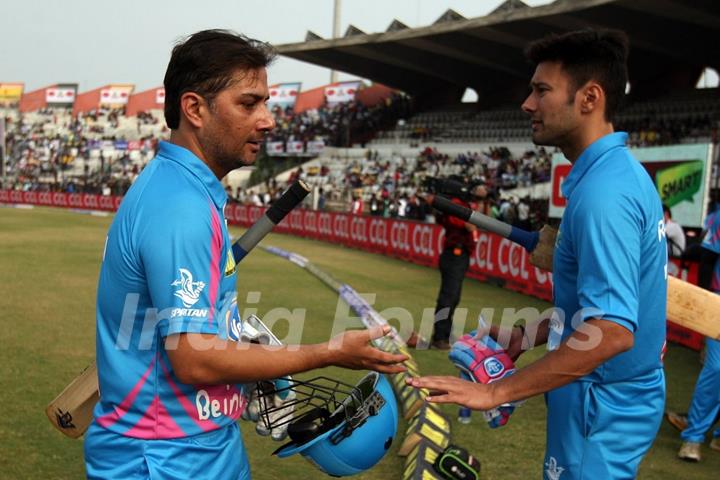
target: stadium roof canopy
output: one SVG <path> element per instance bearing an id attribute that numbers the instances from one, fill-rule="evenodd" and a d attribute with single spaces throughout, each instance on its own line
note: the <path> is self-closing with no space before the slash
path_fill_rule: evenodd
<path id="1" fill-rule="evenodd" d="M 480 104 L 487 105 L 519 101 L 526 95 L 532 70 L 523 56 L 523 49 L 530 42 L 550 32 L 560 33 L 587 27 L 621 29 L 628 33 L 631 42 L 630 73 L 633 94 L 642 97 L 666 95 L 674 90 L 694 87 L 704 68 L 710 66 L 720 71 L 720 51 L 717 47 L 720 29 L 720 2 L 715 0 L 559 0 L 547 5 L 530 8 L 520 0 L 508 0 L 487 16 L 467 19 L 450 9 L 431 26 L 410 29 L 398 20 L 393 21 L 386 32 L 367 34 L 351 24 L 343 38 L 326 40 L 309 31 L 305 42 L 277 46 L 281 55 L 367 78 L 415 95 L 424 108 L 457 103 L 468 86 L 478 93 Z"/>

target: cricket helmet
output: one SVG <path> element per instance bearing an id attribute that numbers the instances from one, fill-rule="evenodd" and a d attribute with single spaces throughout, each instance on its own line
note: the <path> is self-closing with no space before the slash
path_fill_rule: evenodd
<path id="1" fill-rule="evenodd" d="M 292 388 L 296 391 L 298 402 L 293 419 L 289 419 L 288 434 L 292 441 L 273 452 L 282 458 L 298 453 L 328 475 L 339 477 L 360 473 L 372 467 L 387 453 L 397 432 L 398 410 L 394 394 L 388 380 L 378 372 L 370 372 L 353 387 L 324 377 L 318 377 L 308 382 L 292 380 Z M 346 395 L 343 400 L 338 400 L 341 395 Z"/>

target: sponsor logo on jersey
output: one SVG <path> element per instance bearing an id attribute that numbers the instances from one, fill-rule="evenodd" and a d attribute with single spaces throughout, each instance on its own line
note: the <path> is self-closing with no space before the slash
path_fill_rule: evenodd
<path id="1" fill-rule="evenodd" d="M 660 242 L 664 237 L 665 239 L 667 235 L 666 232 L 666 226 L 663 218 L 658 221 L 658 229 L 657 227 L 658 235 L 658 241 Z"/>
<path id="2" fill-rule="evenodd" d="M 229 339 L 235 341 L 240 341 L 241 333 L 243 329 L 242 326 L 242 321 L 239 314 L 236 303 L 233 302 L 232 306 L 228 310 L 226 314 L 226 322 L 227 334 Z"/>
<path id="3" fill-rule="evenodd" d="M 239 418 L 246 406 L 247 401 L 241 392 L 231 389 L 231 385 L 225 385 L 224 391 L 219 391 L 218 387 L 211 389 L 202 389 L 197 391 L 195 399 L 195 404 L 197 412 L 197 418 L 200 420 L 209 420 L 219 418 L 223 416 L 234 418 Z"/>
<path id="4" fill-rule="evenodd" d="M 182 317 L 188 317 L 207 318 L 209 309 L 207 309 L 183 308 L 174 308 L 171 313 L 171 318 Z"/>
<path id="5" fill-rule="evenodd" d="M 226 264 L 225 266 L 224 273 L 225 277 L 230 276 L 234 273 L 235 273 L 237 265 L 236 264 L 234 257 L 232 253 L 232 249 L 228 249 L 227 256 Z"/>

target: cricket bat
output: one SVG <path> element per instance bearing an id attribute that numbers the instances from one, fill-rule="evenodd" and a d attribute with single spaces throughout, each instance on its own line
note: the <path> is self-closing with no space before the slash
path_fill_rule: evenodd
<path id="1" fill-rule="evenodd" d="M 98 389 L 99 385 L 96 362 L 94 362 L 77 377 L 54 399 L 47 405 L 45 412 L 52 425 L 62 433 L 71 438 L 78 438 L 84 434 L 93 419 L 93 410 L 100 397 Z M 233 257 L 236 263 L 240 263 L 249 252 L 294 208 L 309 194 L 310 188 L 303 182 L 298 180 L 275 202 L 268 209 L 263 216 L 254 223 L 232 246 Z"/>
<path id="2" fill-rule="evenodd" d="M 557 230 L 546 225 L 538 232 L 529 232 L 492 218 L 455 203 L 441 196 L 434 196 L 428 199 L 433 207 L 447 214 L 455 216 L 482 229 L 495 233 L 520 245 L 530 253 L 530 263 L 544 270 L 552 271 L 554 249 Z M 667 320 L 711 338 L 720 340 L 720 296 L 672 276 L 668 276 L 667 309 Z"/>

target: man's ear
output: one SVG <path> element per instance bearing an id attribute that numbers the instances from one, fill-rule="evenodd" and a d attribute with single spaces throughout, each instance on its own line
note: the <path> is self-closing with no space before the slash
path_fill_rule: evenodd
<path id="1" fill-rule="evenodd" d="M 205 101 L 199 94 L 192 92 L 186 92 L 181 96 L 180 105 L 181 114 L 190 124 L 196 128 L 202 128 L 204 116 L 207 106 Z"/>
<path id="2" fill-rule="evenodd" d="M 603 106 L 605 97 L 604 92 L 601 86 L 594 82 L 590 82 L 582 88 L 580 108 L 582 113 L 592 113 Z"/>

